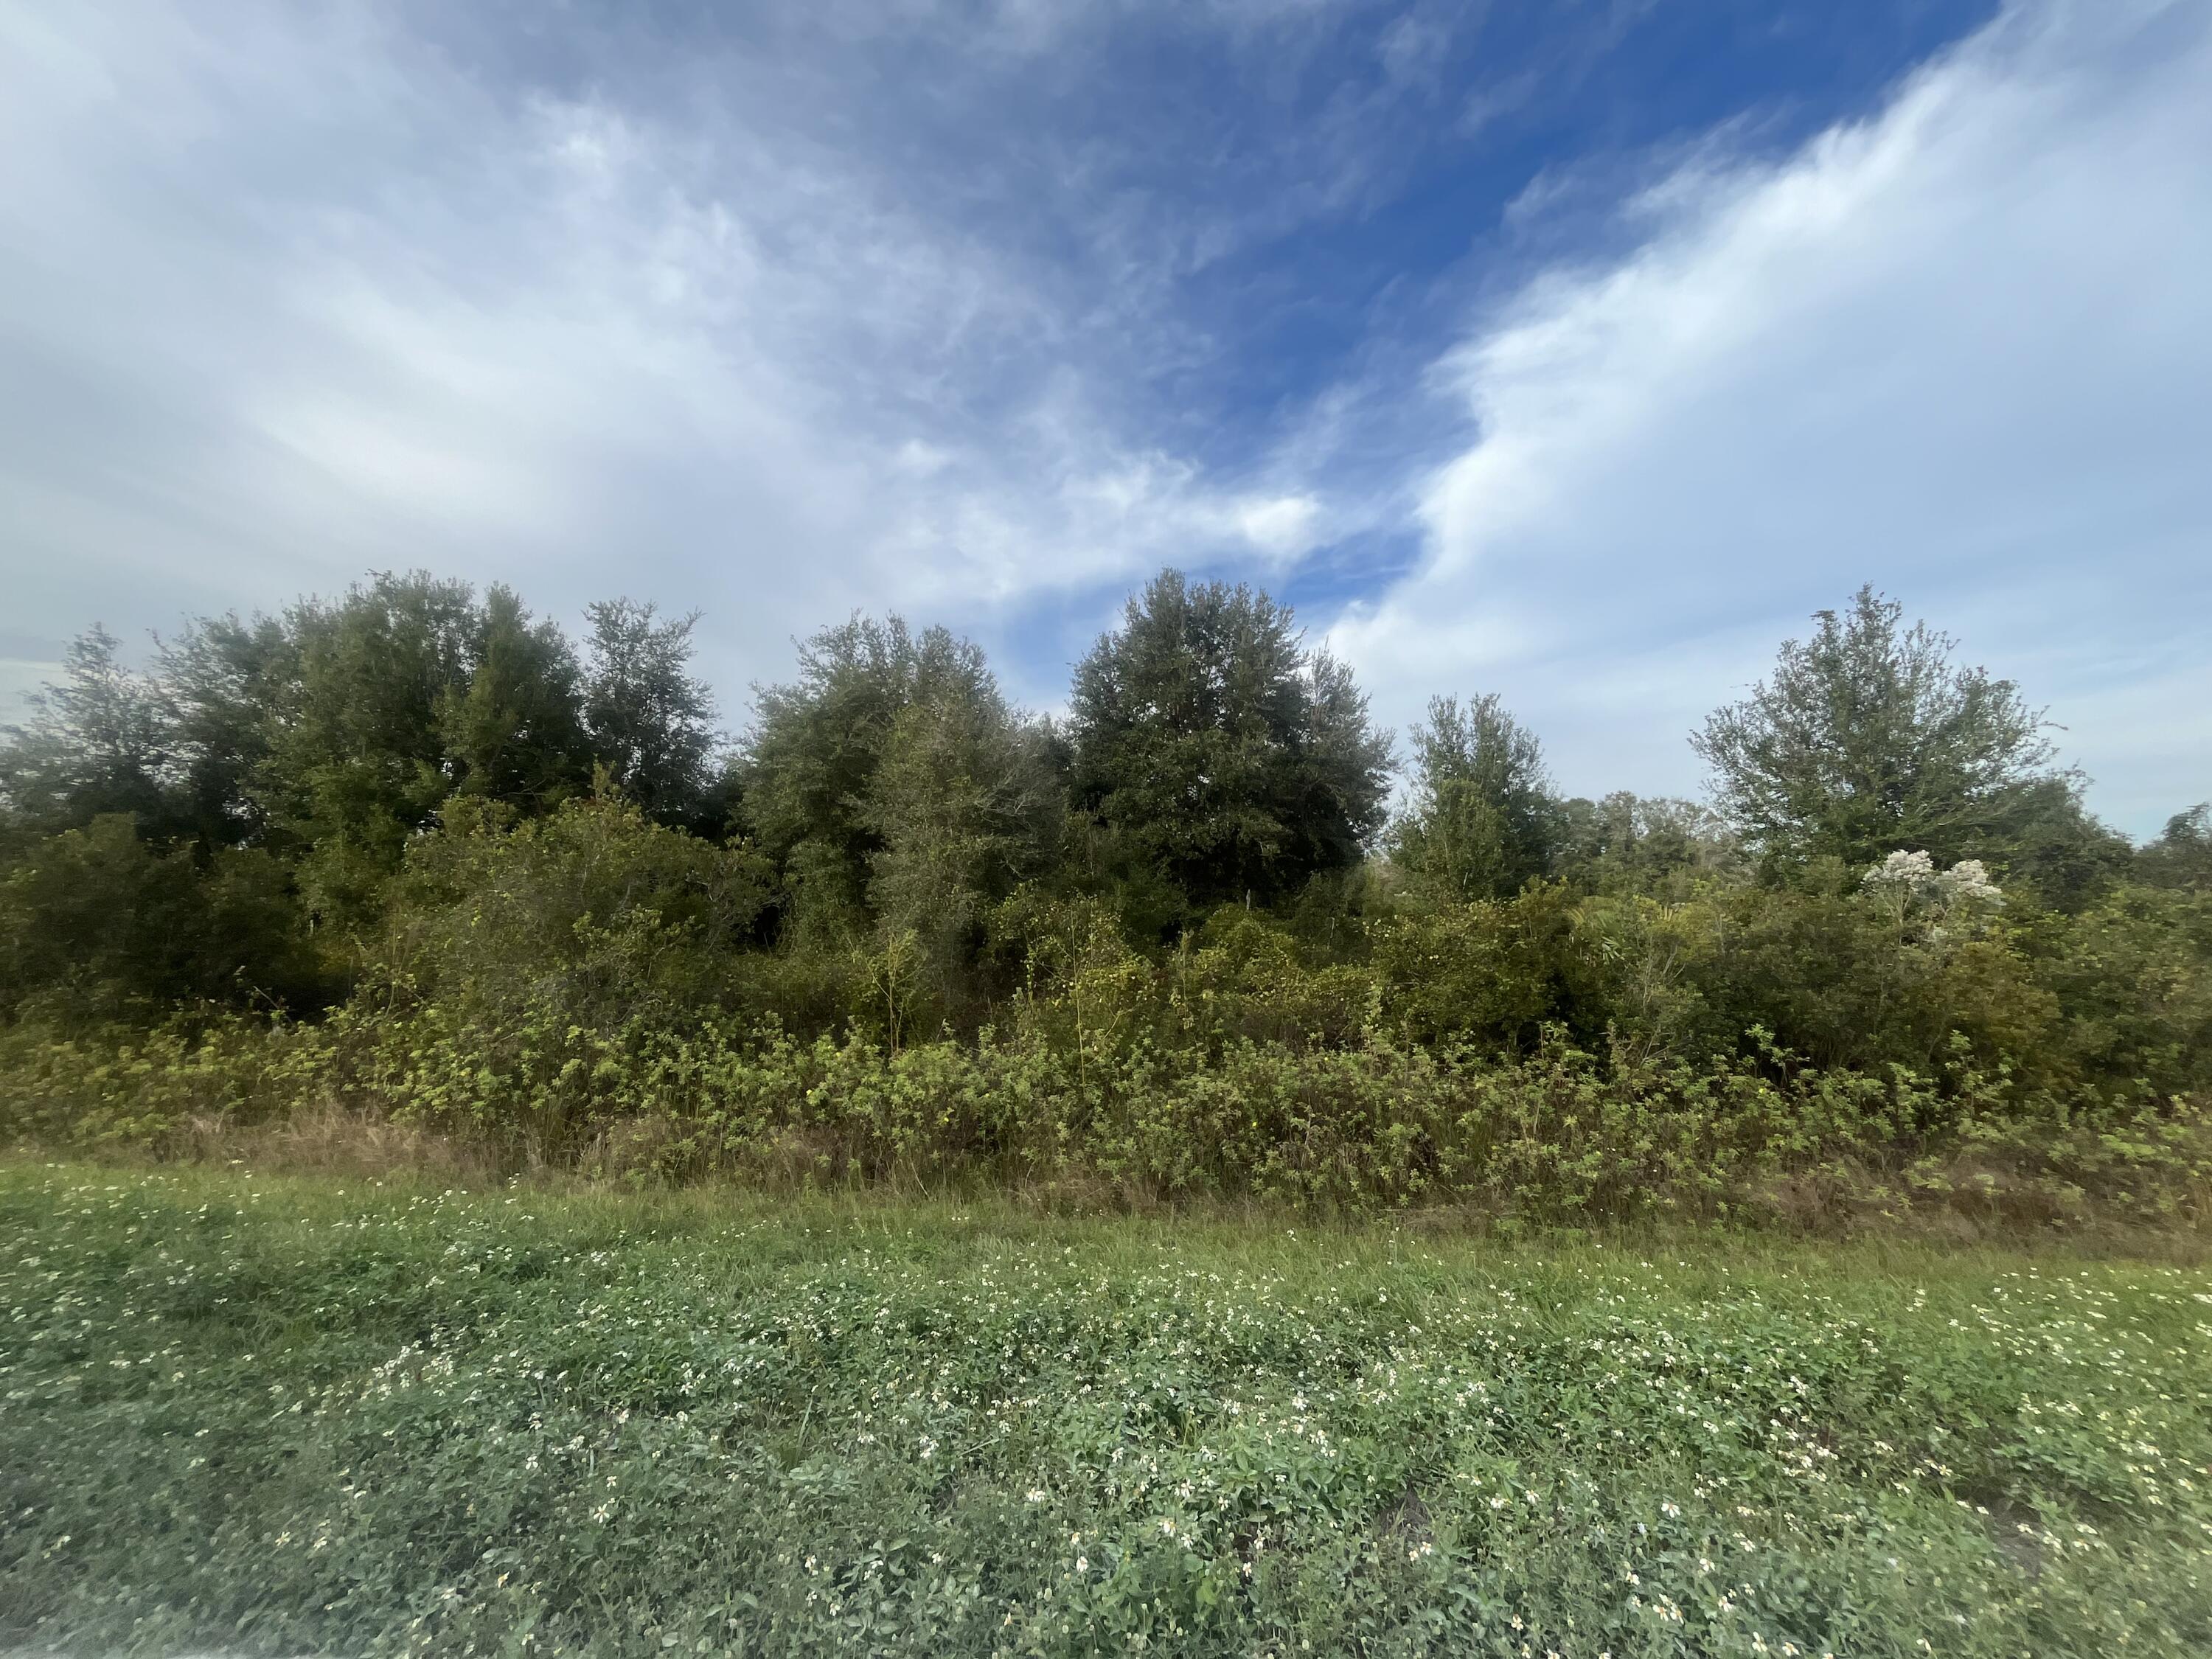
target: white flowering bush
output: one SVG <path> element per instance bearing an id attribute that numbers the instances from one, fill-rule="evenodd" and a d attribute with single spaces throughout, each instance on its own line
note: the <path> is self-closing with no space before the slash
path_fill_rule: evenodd
<path id="1" fill-rule="evenodd" d="M 1948 869 L 1939 869 L 1930 854 L 1917 850 L 1896 850 L 1867 870 L 1861 881 L 1861 892 L 1905 925 L 1920 924 L 1934 934 L 1978 932 L 2004 905 L 2004 896 L 1980 860 L 1960 860 Z"/>

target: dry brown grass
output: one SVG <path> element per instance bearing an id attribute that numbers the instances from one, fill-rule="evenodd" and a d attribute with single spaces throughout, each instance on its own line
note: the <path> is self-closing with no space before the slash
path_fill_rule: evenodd
<path id="1" fill-rule="evenodd" d="M 152 1145 L 23 1148 L 131 1166 L 150 1163 L 246 1167 L 266 1174 L 372 1179 L 478 1189 L 519 1178 L 562 1190 L 688 1188 L 711 1204 L 716 1194 L 769 1199 L 801 1194 L 868 1203 L 906 1200 L 981 1201 L 1033 1217 L 1115 1217 L 1280 1225 L 1285 1207 L 1250 1197 L 1161 1194 L 1077 1165 L 1038 1180 L 993 1181 L 985 1174 L 894 1170 L 872 1179 L 860 1173 L 832 1130 L 791 1125 L 735 1165 L 703 1157 L 680 1121 L 655 1115 L 606 1124 L 585 1145 L 549 1147 L 512 1133 L 481 1137 L 424 1127 L 331 1102 L 277 1119 L 246 1123 L 216 1114 L 192 1115 Z M 1942 1169 L 1941 1184 L 1915 1192 L 1899 1170 L 1838 1165 L 1770 1179 L 1717 1222 L 1592 1218 L 1584 1227 L 1538 1225 L 1481 1201 L 1441 1202 L 1364 1217 L 1304 1210 L 1292 1216 L 1302 1228 L 1373 1225 L 1430 1238 L 1637 1237 L 1723 1232 L 1830 1240 L 1885 1238 L 1952 1247 L 2050 1245 L 2191 1266 L 2212 1258 L 2212 1194 L 2162 1216 L 2125 1211 L 2075 1189 L 2060 1194 L 2001 1164 L 1962 1156 Z"/>
<path id="2" fill-rule="evenodd" d="M 265 1123 L 242 1125 L 212 1115 L 191 1117 L 161 1150 L 163 1159 L 200 1164 L 241 1164 L 276 1172 L 375 1177 L 404 1172 L 426 1179 L 475 1186 L 501 1179 L 537 1162 L 514 1150 L 330 1104 Z"/>

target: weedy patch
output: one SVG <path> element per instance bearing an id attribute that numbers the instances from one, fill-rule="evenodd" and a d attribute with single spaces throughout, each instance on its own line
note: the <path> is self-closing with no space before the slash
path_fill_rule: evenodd
<path id="1" fill-rule="evenodd" d="M 2212 1275 L 2185 1267 L 1891 1245 L 1487 1247 L 1393 1231 L 1060 1220 L 982 1209 L 427 1188 L 15 1164 L 0 1180 L 0 1638 L 68 1652 L 1215 1654 L 1973 1656 L 2212 1651 Z"/>

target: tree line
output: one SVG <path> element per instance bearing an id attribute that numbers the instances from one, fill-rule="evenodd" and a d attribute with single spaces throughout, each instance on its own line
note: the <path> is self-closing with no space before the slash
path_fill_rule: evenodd
<path id="1" fill-rule="evenodd" d="M 591 606 L 579 641 L 503 588 L 389 574 L 274 614 L 196 621 L 137 670 L 96 627 L 0 745 L 0 1014 L 24 1042 L 242 1018 L 397 1032 L 395 1053 L 448 1043 L 459 1091 L 538 1090 L 576 1043 L 613 1043 L 611 1078 L 668 1034 L 713 1026 L 737 1043 L 994 1044 L 1016 1033 L 1076 1066 L 1212 1066 L 1254 1043 L 1293 1054 L 1424 1051 L 1501 1060 L 1571 1050 L 1604 1074 L 1648 1065 L 1910 1073 L 1955 1096 L 1990 1075 L 2054 1101 L 2197 1098 L 2212 1079 L 2212 811 L 2191 807 L 2142 848 L 2096 821 L 2018 686 L 1958 661 L 1956 643 L 1868 588 L 1781 647 L 1767 678 L 1690 737 L 1711 772 L 1706 800 L 1565 797 L 1549 777 L 1540 742 L 1494 691 L 1439 696 L 1399 748 L 1352 677 L 1265 592 L 1166 571 L 1144 586 L 1077 666 L 1063 719 L 1015 707 L 978 647 L 944 629 L 857 615 L 803 641 L 790 678 L 756 688 L 750 727 L 727 744 L 691 659 L 695 620 L 620 599 Z M 443 1097 L 402 1064 L 392 1087 Z"/>

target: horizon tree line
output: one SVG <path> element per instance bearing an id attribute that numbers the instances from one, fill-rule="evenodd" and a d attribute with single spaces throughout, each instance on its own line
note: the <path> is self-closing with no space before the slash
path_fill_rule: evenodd
<path id="1" fill-rule="evenodd" d="M 2159 841 L 2140 850 L 2086 811 L 2080 773 L 2057 768 L 2044 719 L 2012 683 L 1955 662 L 1956 643 L 1868 587 L 1779 650 L 1772 673 L 1690 738 L 1711 772 L 1711 802 L 1563 797 L 1546 770 L 1540 744 L 1494 693 L 1438 696 L 1410 732 L 1406 796 L 1389 811 L 1395 757 L 1348 666 L 1308 643 L 1290 609 L 1247 586 L 1194 580 L 1170 568 L 1148 582 L 1076 666 L 1065 720 L 1035 717 L 1006 699 L 980 648 L 945 629 L 855 615 L 803 641 L 792 679 L 757 688 L 754 722 L 733 750 L 718 750 L 713 696 L 691 666 L 696 620 L 622 599 L 590 605 L 580 644 L 501 585 L 483 591 L 422 573 L 374 574 L 337 600 L 303 599 L 276 614 L 198 619 L 134 672 L 105 629 L 87 630 L 22 723 L 0 730 L 0 997 L 9 1006 L 99 962 L 137 962 L 142 993 L 311 1008 L 331 999 L 349 972 L 345 951 L 382 927 L 413 843 L 442 828 L 495 834 L 581 800 L 621 799 L 655 825 L 744 849 L 759 862 L 763 901 L 744 925 L 756 945 L 825 951 L 859 939 L 898 940 L 946 994 L 991 947 L 993 918 L 1018 890 L 1040 886 L 1098 897 L 1140 946 L 1166 946 L 1218 907 L 1360 908 L 1381 885 L 1418 904 L 1498 902 L 1547 881 L 1589 890 L 1712 880 L 1832 890 L 1897 850 L 1924 852 L 1943 866 L 1973 859 L 2043 907 L 2073 911 L 2123 878 L 2202 884 L 2212 834 L 2205 806 L 2177 813 Z"/>

